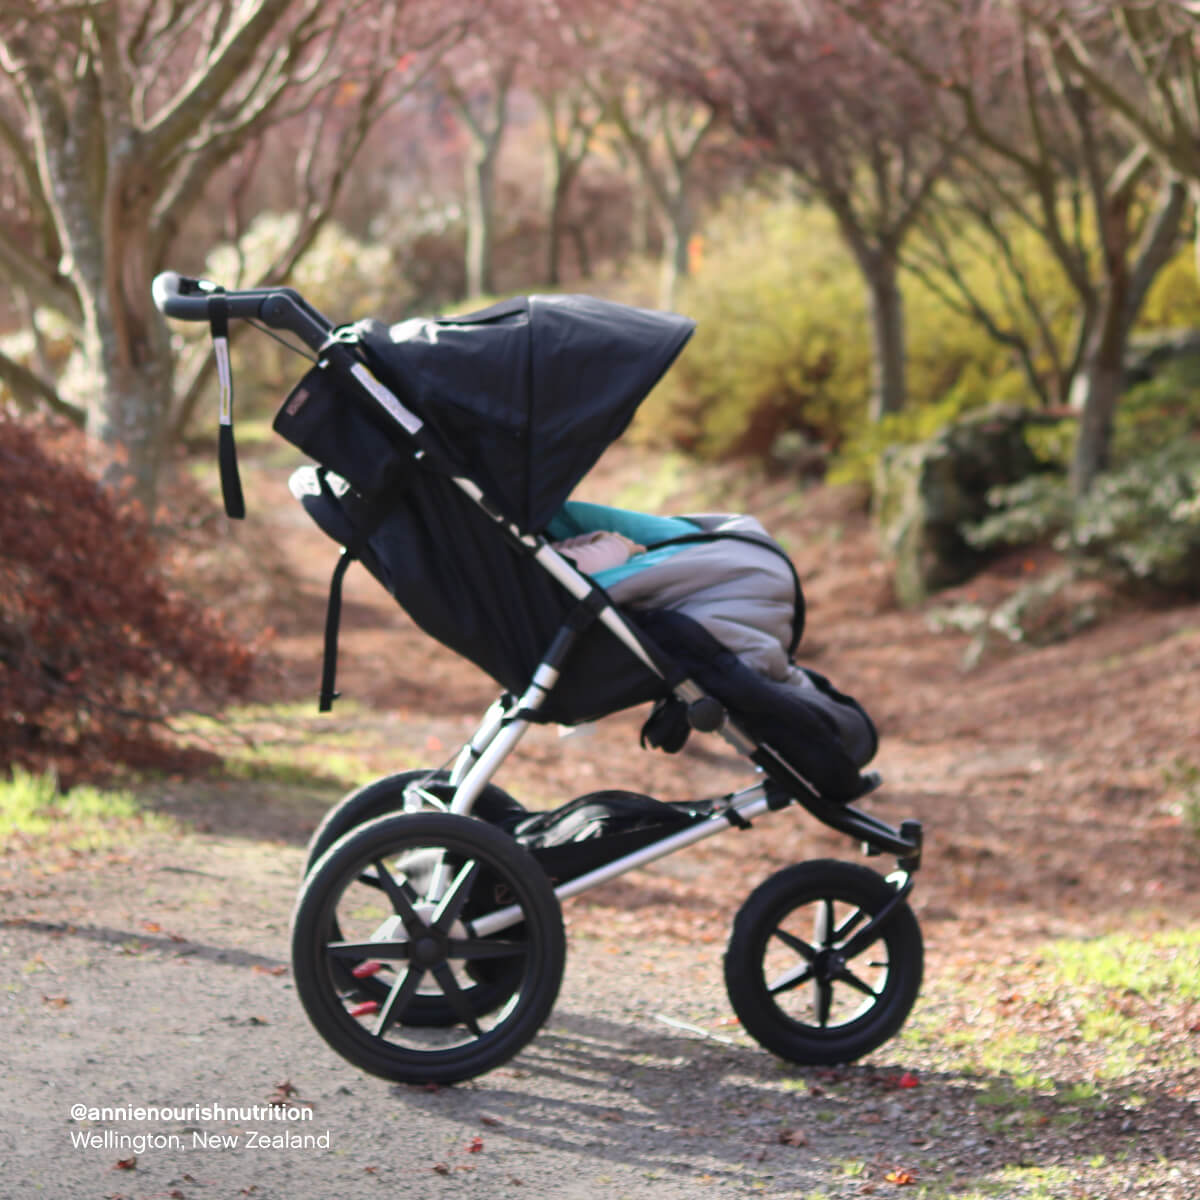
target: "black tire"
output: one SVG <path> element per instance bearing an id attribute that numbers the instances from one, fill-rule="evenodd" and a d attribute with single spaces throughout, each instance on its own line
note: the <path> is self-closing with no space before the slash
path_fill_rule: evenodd
<path id="1" fill-rule="evenodd" d="M 812 1066 L 855 1062 L 898 1033 L 917 998 L 923 973 L 923 945 L 918 923 L 908 903 L 902 900 L 865 946 L 854 941 L 896 896 L 896 889 L 875 872 L 863 866 L 831 860 L 817 860 L 789 867 L 772 876 L 754 891 L 737 914 L 725 956 L 725 979 L 730 1001 L 747 1032 L 766 1049 L 791 1062 Z"/>
<path id="2" fill-rule="evenodd" d="M 353 828 L 381 816 L 404 811 L 405 790 L 411 783 L 423 783 L 437 799 L 448 801 L 452 793 L 448 780 L 448 772 L 440 769 L 422 768 L 401 772 L 375 780 L 348 794 L 329 809 L 310 839 L 306 854 L 305 875 L 309 872 L 326 850 Z M 492 823 L 524 812 L 522 806 L 508 793 L 493 784 L 487 784 L 477 799 L 471 815 Z"/>
<path id="3" fill-rule="evenodd" d="M 447 771 L 421 767 L 377 779 L 348 794 L 328 811 L 309 841 L 305 871 L 307 876 L 326 851 L 346 833 L 381 816 L 400 813 L 405 805 L 405 790 L 411 783 L 420 783 L 437 798 L 448 802 L 452 794 Z M 478 1016 L 492 1011 L 507 1001 L 518 983 L 508 963 L 501 960 L 484 960 L 468 969 L 476 984 L 466 992 Z M 491 823 L 525 811 L 510 794 L 488 783 L 478 797 L 472 815 Z M 417 996 L 409 1012 L 409 1022 L 436 1028 L 455 1024 L 458 1018 L 441 996 Z M 349 969 L 338 964 L 332 967 L 339 984 L 348 994 L 354 991 L 362 1002 L 381 1001 L 388 992 L 372 979 L 355 980 Z M 330 936 L 337 937 L 339 932 L 334 928 Z"/>
<path id="4" fill-rule="evenodd" d="M 404 1083 L 449 1083 L 471 1078 L 494 1068 L 520 1051 L 546 1021 L 557 996 L 565 961 L 565 938 L 560 907 L 547 877 L 534 859 L 505 833 L 472 818 L 442 813 L 408 813 L 381 817 L 352 830 L 327 851 L 304 881 L 292 920 L 292 962 L 297 991 L 312 1024 L 333 1049 L 363 1071 Z M 472 1000 L 471 976 L 459 974 L 475 962 L 513 963 L 511 992 L 499 1011 L 480 1012 Z M 440 991 L 436 1001 L 454 1012 L 454 1022 L 433 1026 L 424 1018 L 420 1002 L 432 999 L 416 991 L 428 977 Z M 362 1000 L 360 991 L 343 987 L 346 963 L 365 971 L 387 992 L 382 1000 Z M 510 905 L 516 908 L 513 924 L 484 938 L 474 934 L 472 920 Z M 441 863 L 448 883 L 440 909 L 425 892 Z"/>

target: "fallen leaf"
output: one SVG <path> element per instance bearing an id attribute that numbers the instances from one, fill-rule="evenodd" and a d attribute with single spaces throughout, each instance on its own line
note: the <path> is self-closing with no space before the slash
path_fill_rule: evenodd
<path id="1" fill-rule="evenodd" d="M 69 998 L 65 995 L 49 995 L 43 994 L 42 998 L 44 1003 L 51 1007 L 59 1009 L 64 1008 L 70 1004 Z"/>
<path id="2" fill-rule="evenodd" d="M 260 964 L 256 964 L 252 967 L 253 973 L 275 976 L 283 975 L 289 968 L 285 965 L 280 965 L 271 967 L 267 967 Z"/>
<path id="3" fill-rule="evenodd" d="M 441 1175 L 450 1175 L 450 1167 L 445 1163 L 434 1163 L 431 1169 L 435 1172 Z"/>
<path id="4" fill-rule="evenodd" d="M 806 1134 L 800 1129 L 791 1129 L 789 1130 L 783 1130 L 779 1133 L 778 1140 L 780 1144 L 796 1147 L 808 1146 L 808 1139 Z"/>
<path id="5" fill-rule="evenodd" d="M 503 1123 L 500 1119 L 485 1115 L 480 1117 L 481 1124 L 491 1127 L 502 1127 Z"/>
<path id="6" fill-rule="evenodd" d="M 466 1148 L 468 1153 L 480 1153 L 483 1149 L 483 1138 L 476 1136 L 471 1139 Z"/>
<path id="7" fill-rule="evenodd" d="M 899 1186 L 911 1185 L 916 1183 L 916 1172 L 905 1168 L 899 1168 L 888 1172 L 885 1177 L 887 1181 Z"/>
<path id="8" fill-rule="evenodd" d="M 133 1155 L 128 1158 L 119 1160 L 113 1165 L 113 1169 L 128 1170 L 136 1169 L 137 1161 L 137 1156 Z"/>

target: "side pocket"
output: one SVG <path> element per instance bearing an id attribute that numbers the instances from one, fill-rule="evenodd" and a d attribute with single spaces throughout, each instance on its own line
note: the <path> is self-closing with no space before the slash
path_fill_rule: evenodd
<path id="1" fill-rule="evenodd" d="M 353 381 L 340 378 L 335 384 L 327 369 L 318 366 L 311 369 L 293 389 L 275 416 L 272 429 L 316 461 L 344 479 L 358 492 L 370 496 L 392 483 L 411 458 L 371 416 Z"/>

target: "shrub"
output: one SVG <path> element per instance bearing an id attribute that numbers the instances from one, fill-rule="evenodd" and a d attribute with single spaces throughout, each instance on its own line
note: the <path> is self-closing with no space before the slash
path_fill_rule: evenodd
<path id="1" fill-rule="evenodd" d="M 179 706 L 216 701 L 246 689 L 252 655 L 217 622 L 171 591 L 159 570 L 157 547 L 145 517 L 104 489 L 68 456 L 79 457 L 81 438 L 22 423 L 0 412 L 0 468 L 5 484 L 0 511 L 0 766 L 55 767 L 63 778 L 104 774 L 117 763 L 161 760 L 166 751 L 154 736 L 157 725 Z"/>
<path id="2" fill-rule="evenodd" d="M 1188 240 L 1158 273 L 1147 295 L 1139 315 L 1137 325 L 1139 329 L 1186 328 L 1194 329 L 1200 326 L 1200 280 L 1197 275 L 1195 246 Z"/>
<path id="3" fill-rule="evenodd" d="M 1078 508 L 1070 535 L 1074 546 L 1086 555 L 1100 558 L 1131 580 L 1200 595 L 1200 444 L 1185 441 L 1167 446 L 1116 471 L 1100 476 Z"/>
<path id="4" fill-rule="evenodd" d="M 1058 547 L 1111 568 L 1123 580 L 1200 596 L 1200 442 L 1186 439 L 1163 447 L 1098 477 L 1086 496 L 1073 502 L 1066 477 L 1042 474 L 988 494 L 997 512 L 966 533 L 975 547 L 1015 546 L 1053 539 Z"/>
<path id="5" fill-rule="evenodd" d="M 795 433 L 835 450 L 834 473 L 837 482 L 868 481 L 880 450 L 890 444 L 923 440 L 967 410 L 1001 402 L 1031 403 L 1030 387 L 1007 349 L 991 339 L 981 325 L 951 309 L 934 291 L 912 275 L 901 276 L 906 308 L 909 409 L 873 426 L 865 420 L 872 362 L 864 282 L 830 215 L 821 208 L 760 197 L 740 198 L 705 225 L 700 269 L 683 287 L 680 307 L 699 322 L 697 334 L 677 365 L 644 408 L 639 428 L 642 434 L 711 457 L 771 454 L 784 434 Z M 1002 281 L 988 273 L 986 257 L 977 250 L 968 265 L 983 296 L 1003 305 Z M 1038 283 L 1055 295 L 1056 280 L 1048 277 Z"/>
<path id="6" fill-rule="evenodd" d="M 1192 353 L 1172 360 L 1150 380 L 1132 388 L 1123 396 L 1116 412 L 1111 450 L 1112 460 L 1118 465 L 1132 462 L 1146 454 L 1181 442 L 1200 433 L 1200 355 Z"/>
<path id="7" fill-rule="evenodd" d="M 719 214 L 704 230 L 700 270 L 682 288 L 679 307 L 698 322 L 698 332 L 671 373 L 644 407 L 638 428 L 672 444 L 710 458 L 743 455 L 766 456 L 781 433 L 794 430 L 820 442 L 841 441 L 842 431 L 865 411 L 870 362 L 865 317 L 865 297 L 852 261 L 838 240 L 831 219 L 819 210 L 749 198 Z"/>

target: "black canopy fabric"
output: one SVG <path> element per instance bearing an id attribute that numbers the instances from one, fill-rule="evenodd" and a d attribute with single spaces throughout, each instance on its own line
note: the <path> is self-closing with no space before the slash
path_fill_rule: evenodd
<path id="1" fill-rule="evenodd" d="M 538 295 L 513 299 L 467 316 L 411 320 L 389 328 L 374 320 L 355 327 L 375 373 L 437 434 L 444 447 L 506 517 L 528 533 L 542 530 L 609 444 L 624 431 L 635 410 L 676 357 L 694 330 L 694 322 L 676 314 L 640 309 L 582 295 Z"/>

